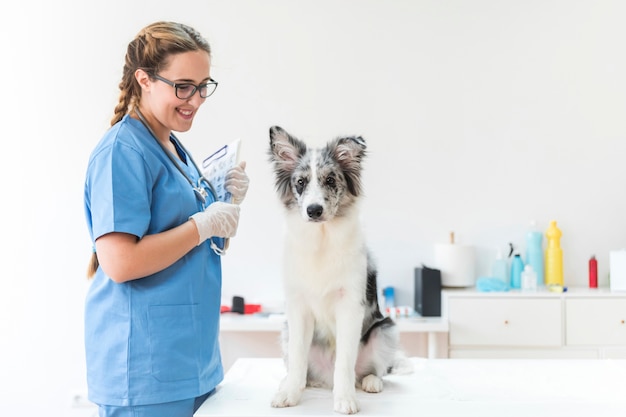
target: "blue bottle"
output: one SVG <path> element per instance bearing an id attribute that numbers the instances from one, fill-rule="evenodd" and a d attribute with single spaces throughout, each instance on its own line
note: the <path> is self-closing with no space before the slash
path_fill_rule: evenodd
<path id="1" fill-rule="evenodd" d="M 543 239 L 543 233 L 534 229 L 533 223 L 531 223 L 531 228 L 527 234 L 526 245 L 526 263 L 532 266 L 532 268 L 537 277 L 537 286 L 541 286 L 544 285 L 544 262 Z"/>
<path id="2" fill-rule="evenodd" d="M 395 308 L 395 294 L 394 287 L 385 287 L 383 290 L 384 303 L 386 310 L 387 308 L 391 309 Z"/>
<path id="3" fill-rule="evenodd" d="M 521 276 L 525 266 L 520 254 L 515 254 L 511 263 L 511 274 L 510 285 L 512 289 L 521 289 Z"/>

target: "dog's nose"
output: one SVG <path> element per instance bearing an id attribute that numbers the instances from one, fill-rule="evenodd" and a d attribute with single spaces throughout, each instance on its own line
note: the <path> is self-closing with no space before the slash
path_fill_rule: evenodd
<path id="1" fill-rule="evenodd" d="M 307 207 L 307 212 L 308 216 L 312 219 L 316 219 L 320 218 L 323 212 L 323 208 L 321 205 L 317 204 L 313 204 Z"/>

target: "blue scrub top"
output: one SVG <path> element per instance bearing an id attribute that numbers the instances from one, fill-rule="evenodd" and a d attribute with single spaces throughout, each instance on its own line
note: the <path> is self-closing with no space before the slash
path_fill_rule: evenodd
<path id="1" fill-rule="evenodd" d="M 196 397 L 213 389 L 224 378 L 218 339 L 221 293 L 221 262 L 207 241 L 192 250 L 172 266 L 150 276 L 120 284 L 115 283 L 99 267 L 87 293 L 85 310 L 85 337 L 89 398 L 93 403 L 122 406 L 153 404 Z M 85 208 L 88 227 L 93 243 L 98 237 L 111 232 L 125 232 L 139 237 L 165 231 L 188 221 L 189 216 L 203 209 L 203 204 L 196 198 L 193 188 L 173 164 L 143 124 L 127 115 L 108 130 L 90 156 L 85 185 Z M 195 182 L 199 175 L 192 163 L 178 163 Z M 213 202 L 210 192 L 206 204 Z"/>

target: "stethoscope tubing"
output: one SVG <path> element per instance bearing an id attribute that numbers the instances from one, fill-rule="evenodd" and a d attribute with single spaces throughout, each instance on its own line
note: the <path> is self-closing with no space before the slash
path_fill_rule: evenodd
<path id="1" fill-rule="evenodd" d="M 172 133 L 170 134 L 186 155 L 196 170 L 199 176 L 197 186 L 195 186 L 192 180 L 184 171 L 173 156 L 158 139 L 156 135 L 145 119 L 143 115 L 137 107 L 134 110 L 140 120 L 167 156 L 177 169 L 184 177 L 193 189 L 196 196 L 202 203 L 203 208 L 206 209 L 206 199 L 207 195 L 205 189 L 201 184 L 205 184 L 211 193 L 215 201 L 218 201 L 217 193 L 214 187 L 208 179 L 204 176 L 193 158 L 178 138 Z M 229 239 L 225 237 L 223 248 L 220 248 L 210 237 L 210 247 L 217 255 L 222 256 L 225 254 L 229 244 Z"/>
<path id="2" fill-rule="evenodd" d="M 142 123 L 148 130 L 152 136 L 167 156 L 177 169 L 185 178 L 194 190 L 195 193 L 198 198 L 202 198 L 203 202 L 203 207 L 206 202 L 205 193 L 201 192 L 205 189 L 200 184 L 205 184 L 211 193 L 216 202 L 218 199 L 217 193 L 214 187 L 206 177 L 205 178 L 192 156 L 177 137 L 172 133 L 169 135 L 174 138 L 183 151 L 189 159 L 199 175 L 198 186 L 194 186 L 192 179 L 187 175 L 172 155 L 157 138 L 154 132 L 145 119 L 143 115 L 137 107 L 134 110 Z"/>

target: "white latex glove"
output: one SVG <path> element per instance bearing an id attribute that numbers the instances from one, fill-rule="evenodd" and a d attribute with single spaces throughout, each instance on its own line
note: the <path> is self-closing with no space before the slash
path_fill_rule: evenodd
<path id="1" fill-rule="evenodd" d="M 245 171 L 246 162 L 242 160 L 239 164 L 229 170 L 226 175 L 224 186 L 227 191 L 231 193 L 232 197 L 232 204 L 241 204 L 247 192 L 249 185 L 249 179 Z"/>
<path id="2" fill-rule="evenodd" d="M 203 211 L 195 214 L 190 217 L 195 222 L 199 235 L 199 245 L 212 236 L 227 238 L 235 236 L 237 230 L 240 213 L 240 206 L 235 204 L 226 203 L 217 201 L 211 204 Z"/>

